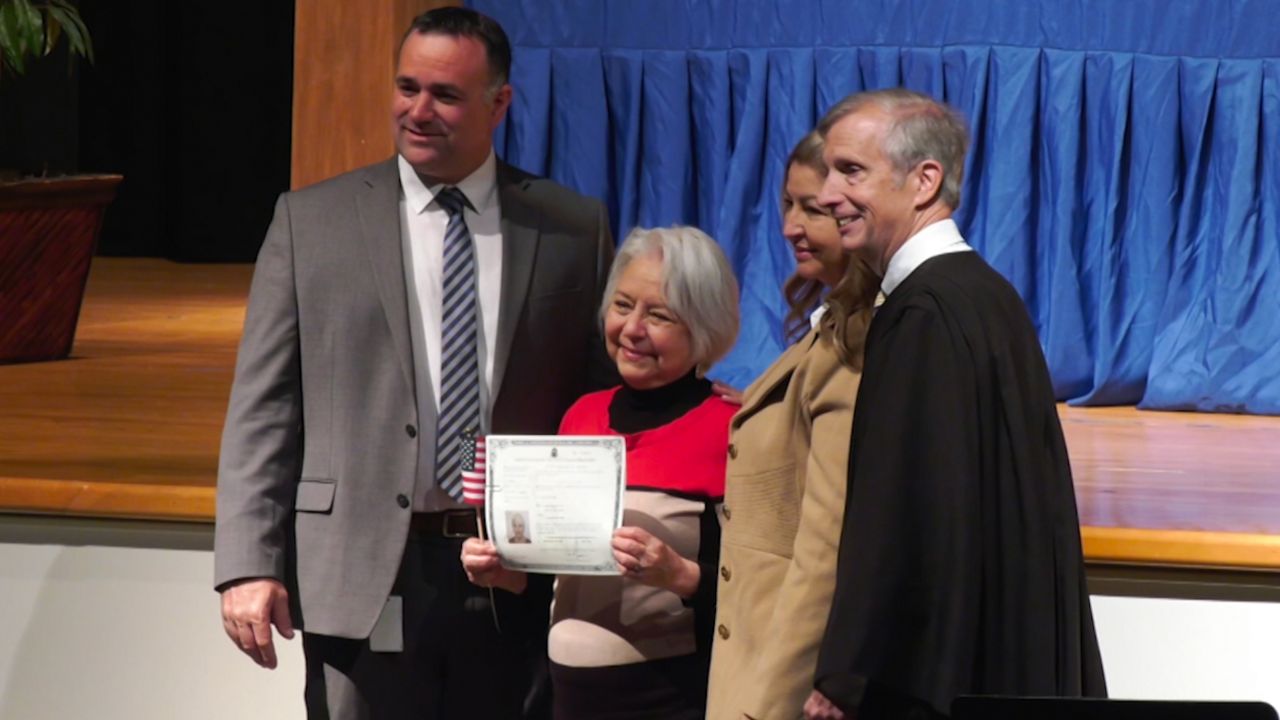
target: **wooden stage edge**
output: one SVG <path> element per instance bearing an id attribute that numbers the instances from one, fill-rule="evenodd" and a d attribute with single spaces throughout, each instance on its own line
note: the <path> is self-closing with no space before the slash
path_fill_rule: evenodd
<path id="1" fill-rule="evenodd" d="M 118 482 L 49 480 L 0 477 L 0 512 L 13 513 L 65 515 L 88 517 L 193 522 L 213 522 L 215 507 L 215 493 L 213 488 L 147 485 Z"/>
<path id="2" fill-rule="evenodd" d="M 160 260 L 95 258 L 72 359 L 57 362 L 0 366 L 0 512 L 207 523 L 212 521 L 218 445 L 251 271 L 248 265 L 182 265 Z M 1122 565 L 1276 572 L 1280 565 L 1280 418 L 1136 411 L 1132 408 L 1060 408 L 1075 478 L 1086 559 L 1093 565 Z"/>

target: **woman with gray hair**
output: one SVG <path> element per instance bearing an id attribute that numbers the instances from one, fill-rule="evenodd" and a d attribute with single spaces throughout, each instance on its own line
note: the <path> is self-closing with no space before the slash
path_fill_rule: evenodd
<path id="1" fill-rule="evenodd" d="M 729 422 L 737 407 L 717 397 L 702 374 L 731 348 L 738 331 L 738 290 L 732 271 L 716 242 L 695 227 L 632 230 L 620 248 L 608 279 L 601 310 L 606 347 L 622 379 L 622 386 L 584 396 L 565 414 L 559 432 L 569 435 L 620 435 L 626 438 L 627 489 L 623 524 L 612 541 L 620 576 L 558 576 L 548 646 L 556 720 L 627 718 L 704 718 L 720 539 L 717 511 L 723 500 Z M 471 538 L 463 547 L 463 564 L 474 583 L 520 592 L 525 584 L 524 574 L 502 568 L 492 544 Z"/>

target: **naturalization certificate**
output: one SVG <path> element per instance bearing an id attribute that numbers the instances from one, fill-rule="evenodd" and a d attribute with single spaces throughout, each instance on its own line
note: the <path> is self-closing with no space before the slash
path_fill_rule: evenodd
<path id="1" fill-rule="evenodd" d="M 623 438 L 616 436 L 540 436 L 490 435 L 486 437 L 485 515 L 487 528 L 505 567 L 528 572 L 588 575 L 613 575 L 619 573 L 611 548 L 612 532 L 621 525 L 625 492 L 625 448 Z"/>

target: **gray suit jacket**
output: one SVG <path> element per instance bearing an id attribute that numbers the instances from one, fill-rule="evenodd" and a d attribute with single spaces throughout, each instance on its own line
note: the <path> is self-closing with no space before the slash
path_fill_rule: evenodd
<path id="1" fill-rule="evenodd" d="M 401 243 L 399 172 L 394 158 L 280 197 L 257 262 L 222 442 L 218 480 L 214 586 L 249 577 L 277 578 L 289 587 L 297 623 L 310 632 L 353 638 L 367 638 L 391 589 L 405 544 L 411 512 L 404 499 L 414 496 L 421 442 L 434 449 L 435 416 L 419 417 L 414 393 L 432 390 L 415 387 Z M 494 377 L 493 433 L 554 433 L 565 409 L 596 382 L 603 382 L 597 310 L 614 248 L 602 204 L 499 162 L 497 177 L 503 238 L 503 270 Z"/>

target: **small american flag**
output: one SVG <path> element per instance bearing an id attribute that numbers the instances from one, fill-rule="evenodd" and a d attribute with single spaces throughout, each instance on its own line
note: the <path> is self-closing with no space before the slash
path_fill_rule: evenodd
<path id="1" fill-rule="evenodd" d="M 486 456 L 484 436 L 468 434 L 464 439 L 461 449 L 462 455 L 462 468 L 461 476 L 462 480 L 463 502 L 479 506 L 484 504 L 485 496 L 485 476 Z"/>

